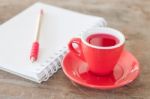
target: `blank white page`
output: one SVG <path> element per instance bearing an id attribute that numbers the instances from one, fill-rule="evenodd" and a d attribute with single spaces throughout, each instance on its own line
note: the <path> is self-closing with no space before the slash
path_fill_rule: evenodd
<path id="1" fill-rule="evenodd" d="M 39 80 L 36 74 L 37 68 L 43 68 L 39 65 L 49 57 L 53 55 L 58 50 L 63 46 L 66 46 L 69 40 L 73 37 L 92 26 L 98 23 L 99 25 L 103 25 L 105 21 L 102 18 L 85 15 L 52 6 L 46 5 L 41 3 L 37 3 L 32 6 L 28 8 L 24 11 L 11 19 L 5 23 L 1 25 L 0 30 L 0 68 L 7 71 L 26 78 L 31 80 L 38 81 Z M 40 45 L 38 61 L 34 63 L 31 63 L 29 58 L 32 45 L 36 33 L 36 29 L 37 21 L 40 9 L 44 9 L 44 15 L 41 30 L 40 39 L 39 41 Z"/>

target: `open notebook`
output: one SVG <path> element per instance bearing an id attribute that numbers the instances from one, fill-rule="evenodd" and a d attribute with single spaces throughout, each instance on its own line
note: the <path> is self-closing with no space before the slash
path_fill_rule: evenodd
<path id="1" fill-rule="evenodd" d="M 73 37 L 78 35 L 89 28 L 96 26 L 105 26 L 106 22 L 103 18 L 81 14 L 76 12 L 74 12 L 48 5 L 38 2 L 24 11 L 3 24 L 1 25 L 0 30 L 0 69 L 25 78 L 39 83 L 43 81 L 45 81 L 57 71 L 61 66 L 60 67 L 60 62 L 63 57 L 64 54 L 67 50 L 67 44 L 69 40 Z M 29 59 L 32 43 L 34 39 L 36 30 L 37 17 L 39 13 L 40 9 L 43 9 L 45 14 L 43 19 L 41 31 L 42 31 L 39 42 L 40 44 L 40 50 L 39 54 L 38 61 L 31 63 L 30 59 Z"/>

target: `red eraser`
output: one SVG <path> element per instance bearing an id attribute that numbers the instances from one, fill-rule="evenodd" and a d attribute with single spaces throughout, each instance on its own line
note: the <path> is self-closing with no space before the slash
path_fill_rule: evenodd
<path id="1" fill-rule="evenodd" d="M 37 60 L 38 56 L 39 47 L 39 43 L 38 42 L 34 42 L 32 46 L 30 57 L 30 60 L 35 61 Z"/>

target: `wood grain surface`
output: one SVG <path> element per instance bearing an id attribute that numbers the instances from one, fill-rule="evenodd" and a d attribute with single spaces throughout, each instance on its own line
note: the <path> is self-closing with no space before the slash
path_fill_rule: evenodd
<path id="1" fill-rule="evenodd" d="M 106 91 L 91 89 L 80 86 L 73 83 L 65 76 L 62 70 L 60 70 L 52 77 L 48 81 L 41 84 L 37 84 L 31 81 L 26 80 L 22 78 L 15 76 L 3 71 L 0 71 L 0 99 L 150 99 L 150 42 L 150 0 L 39 0 L 45 3 L 72 10 L 87 14 L 99 16 L 104 17 L 107 21 L 109 26 L 117 29 L 123 32 L 128 38 L 126 44 L 126 48 L 134 54 L 140 62 L 141 72 L 140 76 L 135 81 L 130 84 L 123 87 L 112 90 Z M 0 0 L 0 23 L 6 22 L 6 21 L 14 16 L 37 1 L 38 0 Z"/>

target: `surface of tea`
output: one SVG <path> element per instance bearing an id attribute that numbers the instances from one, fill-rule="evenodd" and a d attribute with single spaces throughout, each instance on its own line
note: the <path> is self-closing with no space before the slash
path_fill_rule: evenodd
<path id="1" fill-rule="evenodd" d="M 98 34 L 94 34 L 87 37 L 86 41 L 90 44 L 96 46 L 104 47 L 108 47 L 113 46 L 119 43 L 119 39 L 118 39 L 115 37 L 111 35 L 104 33 L 100 33 L 102 34 L 96 33 Z"/>

